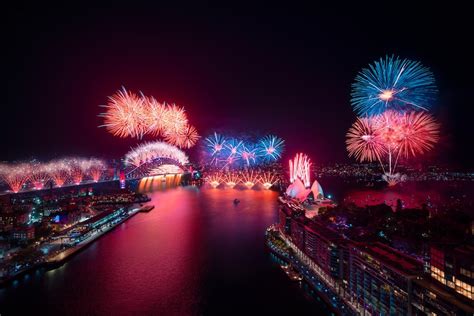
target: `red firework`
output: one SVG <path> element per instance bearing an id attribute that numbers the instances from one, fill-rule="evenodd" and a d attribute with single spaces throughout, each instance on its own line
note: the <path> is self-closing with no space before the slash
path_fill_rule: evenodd
<path id="1" fill-rule="evenodd" d="M 161 118 L 164 133 L 169 134 L 178 133 L 184 129 L 188 125 L 188 120 L 184 108 L 178 106 L 174 104 L 172 105 L 168 105 Z"/>
<path id="2" fill-rule="evenodd" d="M 185 128 L 176 133 L 165 134 L 165 140 L 169 143 L 173 145 L 177 146 L 181 148 L 190 148 L 195 145 L 195 143 L 199 140 L 200 136 L 198 135 L 197 131 L 193 126 L 189 125 L 188 124 Z"/>
<path id="3" fill-rule="evenodd" d="M 415 156 L 418 154 L 422 154 L 432 149 L 439 139 L 439 130 L 440 126 L 431 115 L 422 112 L 412 112 L 403 116 L 401 133 L 399 140 L 399 151 L 406 159 L 410 156 Z"/>
<path id="4" fill-rule="evenodd" d="M 346 136 L 346 143 L 349 156 L 353 156 L 360 161 L 370 161 L 379 160 L 385 149 L 381 138 L 378 131 L 375 127 L 372 119 L 363 117 L 365 118 L 358 118 L 349 130 Z"/>
<path id="5" fill-rule="evenodd" d="M 30 170 L 31 172 L 30 165 L 25 163 L 14 165 L 0 165 L 0 175 L 3 180 L 10 188 L 15 194 L 20 191 L 25 183 L 29 180 Z"/>
<path id="6" fill-rule="evenodd" d="M 388 173 L 386 174 L 390 179 L 396 176 L 395 171 L 399 157 L 409 158 L 426 152 L 433 148 L 439 139 L 439 125 L 432 116 L 424 112 L 414 112 L 400 113 L 390 110 L 379 115 L 366 118 L 358 118 L 347 134 L 346 144 L 349 156 L 353 156 L 360 161 L 371 161 L 378 160 L 385 171 L 382 159 L 386 160 L 388 167 Z"/>
<path id="7" fill-rule="evenodd" d="M 158 136 L 163 134 L 164 128 L 163 118 L 167 110 L 166 105 L 159 102 L 153 97 L 145 97 L 145 102 L 147 109 L 148 114 L 146 118 L 147 121 L 146 124 L 148 127 L 148 133 L 154 136 Z"/>
<path id="8" fill-rule="evenodd" d="M 44 186 L 51 178 L 45 165 L 37 163 L 30 165 L 31 173 L 29 177 L 29 178 L 31 182 L 36 190 L 40 190 L 44 188 Z"/>
<path id="9" fill-rule="evenodd" d="M 53 180 L 57 187 L 62 187 L 66 182 L 69 176 L 70 171 L 70 167 L 66 161 L 62 160 L 56 160 L 58 161 L 53 161 L 48 164 L 47 167 L 48 172 L 52 180 Z"/>

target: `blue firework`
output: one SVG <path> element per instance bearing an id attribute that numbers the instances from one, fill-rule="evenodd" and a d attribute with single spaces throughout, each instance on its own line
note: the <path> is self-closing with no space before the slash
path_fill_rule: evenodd
<path id="1" fill-rule="evenodd" d="M 259 155 L 258 154 L 258 148 L 253 145 L 254 144 L 248 143 L 243 143 L 241 147 L 239 152 L 239 156 L 243 163 L 248 166 L 257 164 L 258 162 Z"/>
<path id="2" fill-rule="evenodd" d="M 418 62 L 387 55 L 385 59 L 381 58 L 359 72 L 352 85 L 351 102 L 355 112 L 361 116 L 368 116 L 380 114 L 389 109 L 401 112 L 412 110 L 428 110 L 436 97 L 437 91 L 433 74 L 429 69 Z"/>
<path id="3" fill-rule="evenodd" d="M 269 161 L 274 161 L 280 158 L 284 147 L 284 140 L 276 136 L 272 135 L 268 135 L 258 141 L 258 153 L 264 160 Z"/>
<path id="4" fill-rule="evenodd" d="M 205 139 L 207 147 L 210 152 L 213 156 L 219 154 L 224 150 L 224 146 L 226 142 L 226 138 L 223 136 L 214 132 L 214 134 L 210 136 Z"/>

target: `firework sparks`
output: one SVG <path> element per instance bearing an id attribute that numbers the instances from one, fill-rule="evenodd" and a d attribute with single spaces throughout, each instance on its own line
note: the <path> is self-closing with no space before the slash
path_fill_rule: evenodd
<path id="1" fill-rule="evenodd" d="M 154 136 L 162 135 L 165 129 L 164 127 L 165 123 L 163 119 L 167 110 L 166 105 L 158 102 L 155 98 L 151 97 L 146 97 L 144 98 L 147 109 L 148 114 L 146 117 L 147 132 Z"/>
<path id="2" fill-rule="evenodd" d="M 104 117 L 104 123 L 102 126 L 115 136 L 122 137 L 131 137 L 142 138 L 149 128 L 146 124 L 148 120 L 148 114 L 144 105 L 144 99 L 124 88 L 108 98 L 109 100 L 108 104 L 104 106 L 107 112 L 100 115 Z"/>
<path id="3" fill-rule="evenodd" d="M 224 175 L 224 181 L 228 187 L 233 188 L 240 182 L 240 178 L 238 174 L 234 173 L 228 173 Z"/>
<path id="4" fill-rule="evenodd" d="M 196 129 L 192 126 L 188 125 L 183 129 L 176 133 L 165 134 L 165 140 L 169 143 L 173 145 L 177 146 L 181 148 L 189 148 L 193 147 L 200 137 L 198 134 Z"/>
<path id="5" fill-rule="evenodd" d="M 49 175 L 56 185 L 58 187 L 62 187 L 67 181 L 69 176 L 70 170 L 70 166 L 66 161 L 62 160 L 56 160 L 47 164 L 46 167 L 47 171 Z"/>
<path id="6" fill-rule="evenodd" d="M 257 174 L 253 172 L 255 171 L 253 170 L 247 170 L 249 171 L 245 171 L 242 175 L 242 181 L 247 188 L 250 189 L 259 181 L 259 178 Z"/>
<path id="7" fill-rule="evenodd" d="M 370 161 L 379 160 L 384 150 L 383 144 L 379 134 L 373 123 L 373 119 L 367 118 L 358 118 L 349 130 L 347 134 L 347 138 L 346 143 L 348 152 L 350 157 L 354 157 L 361 162 L 364 161 Z"/>
<path id="8" fill-rule="evenodd" d="M 101 160 L 92 158 L 86 163 L 84 167 L 86 168 L 85 172 L 90 175 L 90 176 L 94 182 L 98 182 L 101 178 L 106 168 L 106 167 L 105 163 Z"/>
<path id="9" fill-rule="evenodd" d="M 211 150 L 212 155 L 214 155 L 220 153 L 223 149 L 226 142 L 226 139 L 221 135 L 216 133 L 216 132 L 211 136 L 207 137 L 205 140 L 209 149 Z"/>
<path id="10" fill-rule="evenodd" d="M 275 174 L 274 174 L 270 172 L 265 172 L 267 173 L 263 173 L 260 178 L 260 181 L 265 189 L 270 189 L 278 180 Z"/>
<path id="11" fill-rule="evenodd" d="M 293 183 L 298 177 L 307 188 L 311 185 L 310 178 L 310 169 L 312 164 L 309 158 L 306 154 L 298 153 L 294 159 L 289 161 L 290 177 L 290 182 Z"/>
<path id="12" fill-rule="evenodd" d="M 358 118 L 347 134 L 346 144 L 349 156 L 353 156 L 360 161 L 371 161 L 378 160 L 385 174 L 384 179 L 390 184 L 396 183 L 400 178 L 395 172 L 400 155 L 404 158 L 414 157 L 419 154 L 422 154 L 432 149 L 439 139 L 439 125 L 432 116 L 424 112 L 405 112 L 401 113 L 390 110 L 378 115 L 371 117 Z M 386 173 L 384 165 L 384 161 L 388 165 L 388 169 Z"/>
<path id="13" fill-rule="evenodd" d="M 251 164 L 255 164 L 258 157 L 257 152 L 257 148 L 252 146 L 252 144 L 245 144 L 245 142 L 242 146 L 240 154 L 240 158 L 245 162 L 247 166 L 250 166 Z"/>
<path id="14" fill-rule="evenodd" d="M 31 172 L 29 176 L 29 179 L 33 185 L 33 186 L 36 190 L 40 190 L 44 188 L 45 184 L 51 179 L 51 177 L 46 167 L 47 166 L 40 163 L 33 163 L 30 167 Z"/>
<path id="15" fill-rule="evenodd" d="M 284 142 L 282 139 L 272 135 L 268 135 L 260 140 L 258 144 L 259 149 L 259 154 L 267 160 L 273 161 L 279 159 L 284 148 Z"/>
<path id="16" fill-rule="evenodd" d="M 165 158 L 173 160 L 177 162 L 182 165 L 189 163 L 188 158 L 185 153 L 176 147 L 172 145 L 162 142 L 152 142 L 144 143 L 133 149 L 127 153 L 125 157 L 125 161 L 126 165 L 131 166 L 139 167 L 143 164 L 151 161 L 158 158 Z"/>
<path id="17" fill-rule="evenodd" d="M 356 112 L 362 116 L 380 114 L 387 110 L 393 110 L 401 112 L 412 110 L 427 110 L 431 102 L 435 99 L 437 91 L 435 84 L 434 77 L 431 71 L 418 62 L 392 56 L 388 56 L 384 59 L 382 58 L 362 70 L 357 76 L 352 86 L 352 97 L 351 102 Z"/>
<path id="18" fill-rule="evenodd" d="M 195 144 L 199 137 L 195 128 L 188 125 L 188 119 L 184 108 L 173 104 L 160 103 L 155 98 L 142 95 L 138 95 L 123 88 L 109 98 L 108 104 L 102 107 L 106 107 L 106 112 L 99 115 L 104 118 L 104 124 L 99 127 L 104 127 L 115 136 L 122 137 L 135 137 L 140 139 L 147 134 L 164 137 L 168 141 L 182 148 L 190 148 Z"/>
<path id="19" fill-rule="evenodd" d="M 213 188 L 216 188 L 218 186 L 219 186 L 222 181 L 222 176 L 218 173 L 214 173 L 216 174 L 211 174 L 207 177 L 206 178 L 206 182 L 210 184 Z"/>
<path id="20" fill-rule="evenodd" d="M 0 165 L 0 175 L 3 180 L 9 187 L 15 194 L 20 191 L 28 180 L 31 172 L 30 165 L 25 163 L 13 165 Z"/>
<path id="21" fill-rule="evenodd" d="M 161 118 L 164 131 L 169 134 L 179 133 L 181 131 L 188 125 L 188 120 L 184 108 L 178 106 L 174 104 L 170 106 L 167 106 Z"/>

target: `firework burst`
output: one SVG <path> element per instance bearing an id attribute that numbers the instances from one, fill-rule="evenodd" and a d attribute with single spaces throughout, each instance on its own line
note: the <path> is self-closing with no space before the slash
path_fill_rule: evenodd
<path id="1" fill-rule="evenodd" d="M 122 90 L 117 91 L 114 95 L 110 96 L 108 104 L 103 107 L 107 108 L 106 113 L 101 114 L 100 116 L 104 117 L 104 123 L 102 126 L 115 136 L 122 137 L 131 137 L 142 138 L 149 128 L 146 123 L 149 121 L 143 98 L 123 88 Z"/>
<path id="2" fill-rule="evenodd" d="M 258 148 L 253 146 L 252 144 L 247 144 L 243 143 L 241 149 L 240 154 L 240 158 L 245 162 L 247 166 L 249 166 L 256 163 L 258 156 Z"/>
<path id="3" fill-rule="evenodd" d="M 293 183 L 296 179 L 300 179 L 304 185 L 307 189 L 311 184 L 310 179 L 310 171 L 312 163 L 309 158 L 306 154 L 298 153 L 293 160 L 289 160 L 290 182 Z"/>
<path id="4" fill-rule="evenodd" d="M 406 158 L 413 157 L 431 150 L 437 142 L 439 138 L 439 125 L 430 114 L 422 112 L 407 112 L 401 113 L 390 110 L 379 115 L 368 117 L 358 118 L 347 134 L 346 144 L 349 156 L 353 156 L 360 161 L 371 161 L 378 160 L 385 174 L 384 179 L 391 185 L 399 181 L 400 177 L 395 171 L 400 157 Z M 388 170 L 385 171 L 384 162 L 388 165 Z"/>
<path id="5" fill-rule="evenodd" d="M 211 174 L 207 177 L 206 178 L 206 182 L 210 184 L 213 188 L 215 188 L 220 185 L 220 184 L 222 181 L 222 176 L 218 173 L 213 173 L 215 174 Z"/>
<path id="6" fill-rule="evenodd" d="M 13 165 L 3 165 L 5 164 L 0 165 L 0 176 L 13 192 L 16 193 L 20 191 L 28 180 L 31 172 L 30 165 L 25 163 Z"/>
<path id="7" fill-rule="evenodd" d="M 268 135 L 260 140 L 258 143 L 258 150 L 260 155 L 266 160 L 270 161 L 274 161 L 281 158 L 281 154 L 284 148 L 284 142 L 282 139 L 272 135 Z"/>
<path id="8" fill-rule="evenodd" d="M 190 125 L 187 125 L 185 128 L 176 133 L 170 133 L 165 134 L 165 140 L 169 143 L 178 147 L 183 148 L 189 148 L 193 147 L 200 137 L 198 134 L 196 128 Z"/>
<path id="9" fill-rule="evenodd" d="M 184 108 L 178 106 L 174 104 L 172 105 L 168 105 L 165 110 L 161 118 L 164 131 L 169 134 L 178 133 L 184 129 L 188 124 L 188 120 Z"/>
<path id="10" fill-rule="evenodd" d="M 188 163 L 188 158 L 185 153 L 176 147 L 167 143 L 157 141 L 153 142 L 144 143 L 133 149 L 126 154 L 125 158 L 125 162 L 127 166 L 139 167 L 143 164 L 151 161 L 158 158 L 165 158 L 174 160 L 180 164 L 184 165 Z"/>
<path id="11" fill-rule="evenodd" d="M 47 166 L 43 164 L 35 162 L 30 165 L 30 168 L 31 172 L 29 176 L 29 179 L 33 185 L 34 189 L 39 190 L 43 189 L 45 185 L 51 178 L 50 174 L 48 172 Z"/>
<path id="12" fill-rule="evenodd" d="M 274 184 L 278 182 L 276 175 L 270 172 L 264 172 L 260 177 L 260 181 L 265 189 L 270 189 Z"/>
<path id="13" fill-rule="evenodd" d="M 164 124 L 163 118 L 167 112 L 166 105 L 158 102 L 155 98 L 151 97 L 146 97 L 144 98 L 147 109 L 148 114 L 145 119 L 147 127 L 148 127 L 147 132 L 154 136 L 158 136 L 162 135 L 165 129 Z"/>
<path id="14" fill-rule="evenodd" d="M 62 187 L 67 181 L 69 177 L 70 170 L 70 166 L 66 161 L 62 160 L 54 160 L 56 161 L 52 161 L 46 165 L 46 168 L 49 175 L 56 185 L 58 187 Z"/>
<path id="15" fill-rule="evenodd" d="M 258 174 L 255 173 L 254 170 L 248 170 L 242 173 L 242 181 L 245 186 L 249 189 L 251 189 L 259 180 Z"/>
<path id="16" fill-rule="evenodd" d="M 432 149 L 439 139 L 439 128 L 440 126 L 431 115 L 421 112 L 413 113 L 408 113 L 403 116 L 401 134 L 399 140 L 399 148 L 400 154 L 407 158 L 410 156 L 415 156 L 419 154 L 422 154 Z"/>
<path id="17" fill-rule="evenodd" d="M 347 134 L 346 144 L 350 157 L 354 157 L 360 161 L 370 161 L 379 160 L 385 149 L 378 131 L 374 126 L 373 119 L 362 117 L 364 118 L 358 118 L 349 130 Z"/>
<path id="18" fill-rule="evenodd" d="M 220 153 L 224 148 L 224 144 L 226 143 L 226 138 L 221 135 L 214 132 L 215 133 L 211 136 L 210 136 L 205 139 L 207 146 L 210 150 L 212 155 L 215 155 Z"/>
<path id="19" fill-rule="evenodd" d="M 99 127 L 104 127 L 115 136 L 122 137 L 135 137 L 141 139 L 144 135 L 149 134 L 156 137 L 160 136 L 164 138 L 168 141 L 183 148 L 190 148 L 195 144 L 199 137 L 195 128 L 188 125 L 188 119 L 184 108 L 173 104 L 160 103 L 153 97 L 147 97 L 142 94 L 138 95 L 123 88 L 109 98 L 108 104 L 102 107 L 106 107 L 106 112 L 99 115 L 104 118 L 104 124 Z"/>
<path id="20" fill-rule="evenodd" d="M 394 110 L 399 112 L 403 112 L 411 110 L 427 110 L 430 105 L 436 96 L 437 90 L 435 84 L 434 77 L 431 71 L 418 62 L 391 56 L 386 56 L 385 59 L 382 58 L 360 71 L 355 80 L 352 86 L 351 102 L 355 111 L 361 116 L 380 114 L 387 110 Z"/>
<path id="21" fill-rule="evenodd" d="M 234 173 L 226 173 L 223 178 L 224 183 L 228 186 L 228 187 L 233 188 L 240 182 L 240 178 L 238 174 Z"/>
<path id="22" fill-rule="evenodd" d="M 84 167 L 86 168 L 85 171 L 91 177 L 94 182 L 98 182 L 101 178 L 106 168 L 106 165 L 102 160 L 93 158 L 86 163 Z"/>

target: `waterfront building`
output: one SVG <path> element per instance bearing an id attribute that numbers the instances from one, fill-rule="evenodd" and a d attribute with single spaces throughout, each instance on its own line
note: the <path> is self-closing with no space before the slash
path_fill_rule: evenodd
<path id="1" fill-rule="evenodd" d="M 306 257 L 307 263 L 327 285 L 337 290 L 340 296 L 356 310 L 360 312 L 375 315 L 472 315 L 474 311 L 473 307 L 474 250 L 472 246 L 463 246 L 442 248 L 438 246 L 431 246 L 429 274 L 426 274 L 426 263 L 380 242 L 365 242 L 352 240 L 332 229 L 317 219 L 308 219 L 302 206 L 292 198 L 280 197 L 280 204 L 278 229 L 288 241 L 291 248 L 301 257 Z"/>
<path id="2" fill-rule="evenodd" d="M 465 245 L 454 247 L 451 245 L 432 245 L 430 251 L 430 274 L 433 279 L 466 298 L 474 302 L 474 247 L 470 245 Z"/>
<path id="3" fill-rule="evenodd" d="M 413 289 L 412 287 L 413 296 L 412 303 L 414 315 L 456 315 L 463 316 L 474 315 L 474 308 L 472 301 L 464 300 L 454 293 L 448 290 L 446 286 L 441 286 L 438 282 L 433 280 L 429 276 L 427 277 L 420 278 L 413 280 Z"/>
<path id="4" fill-rule="evenodd" d="M 369 244 L 365 243 L 354 243 L 349 247 L 350 255 L 350 268 L 349 291 L 356 300 L 359 305 L 373 314 L 377 314 L 390 315 L 394 314 L 401 315 L 412 315 L 411 307 L 412 297 L 412 281 L 421 275 L 423 271 L 423 264 L 408 256 L 403 254 L 392 248 L 380 243 Z"/>

